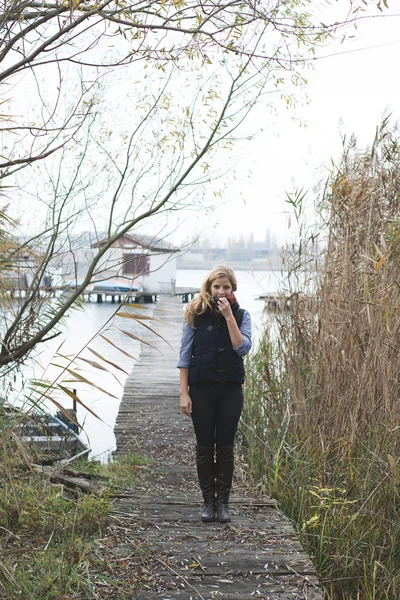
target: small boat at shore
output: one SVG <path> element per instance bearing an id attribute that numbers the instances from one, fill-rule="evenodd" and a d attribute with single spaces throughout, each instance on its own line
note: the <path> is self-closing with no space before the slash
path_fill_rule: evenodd
<path id="1" fill-rule="evenodd" d="M 22 444 L 32 450 L 35 457 L 35 462 L 42 464 L 50 464 L 62 461 L 69 461 L 78 457 L 88 457 L 91 448 L 83 442 L 76 430 L 76 426 L 71 422 L 67 421 L 64 414 L 59 416 L 46 413 L 39 413 L 25 414 L 21 411 L 12 407 L 3 407 L 4 415 L 8 422 L 10 428 Z"/>

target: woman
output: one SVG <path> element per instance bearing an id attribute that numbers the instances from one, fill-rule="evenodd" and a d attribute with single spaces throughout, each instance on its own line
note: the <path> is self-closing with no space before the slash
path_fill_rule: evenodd
<path id="1" fill-rule="evenodd" d="M 232 268 L 222 265 L 214 267 L 203 284 L 199 296 L 192 300 L 186 308 L 179 363 L 180 373 L 180 411 L 192 418 L 197 444 L 196 449 L 197 471 L 204 502 L 201 518 L 205 523 L 217 519 L 221 524 L 230 522 L 228 503 L 233 473 L 233 452 L 234 440 L 243 405 L 242 385 L 244 381 L 244 369 L 242 356 L 246 355 L 251 347 L 251 321 L 249 313 L 239 307 L 234 294 L 238 286 Z"/>

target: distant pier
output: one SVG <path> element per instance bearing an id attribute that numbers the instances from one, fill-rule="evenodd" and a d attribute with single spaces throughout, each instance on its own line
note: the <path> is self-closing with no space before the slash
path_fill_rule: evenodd
<path id="1" fill-rule="evenodd" d="M 264 306 L 265 310 L 271 311 L 275 311 L 290 310 L 290 304 L 291 296 L 279 294 L 280 293 L 272 293 L 270 294 L 262 295 L 257 298 L 264 301 Z"/>
<path id="2" fill-rule="evenodd" d="M 290 311 L 295 304 L 306 303 L 309 308 L 315 309 L 317 301 L 315 297 L 304 294 L 300 292 L 295 292 L 287 295 L 276 292 L 259 296 L 258 299 L 263 300 L 265 310 L 275 312 Z"/>
<path id="3" fill-rule="evenodd" d="M 200 288 L 188 287 L 177 287 L 174 292 L 162 292 L 130 291 L 118 291 L 105 288 L 96 287 L 96 289 L 85 290 L 81 295 L 87 302 L 106 303 L 104 302 L 119 303 L 156 303 L 164 296 L 175 296 L 181 299 L 182 303 L 186 303 L 193 299 L 200 292 Z M 55 297 L 74 289 L 73 287 L 58 286 L 60 287 L 42 288 L 37 292 L 39 297 Z M 27 288 L 19 288 L 21 289 L 6 290 L 12 298 L 18 299 L 25 298 L 26 294 Z"/>
<path id="4" fill-rule="evenodd" d="M 179 297 L 182 301 L 182 303 L 187 303 L 197 295 L 200 291 L 200 289 L 191 287 L 177 287 L 173 293 L 159 292 L 148 292 L 144 291 L 136 292 L 131 292 L 111 291 L 105 288 L 104 289 L 98 288 L 94 291 L 85 291 L 82 295 L 86 298 L 88 302 L 92 302 L 92 297 L 96 297 L 96 302 L 99 303 L 110 301 L 112 303 L 130 302 L 141 303 L 155 303 L 159 301 L 162 296 L 172 296 Z"/>

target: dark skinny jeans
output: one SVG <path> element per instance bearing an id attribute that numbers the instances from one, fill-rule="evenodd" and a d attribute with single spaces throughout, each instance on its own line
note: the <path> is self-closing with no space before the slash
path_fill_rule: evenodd
<path id="1" fill-rule="evenodd" d="M 243 393 L 241 384 L 233 384 L 231 383 L 221 384 L 216 383 L 199 386 L 191 386 L 189 390 L 189 394 L 192 401 L 192 419 L 198 447 L 199 446 L 233 446 L 235 437 L 243 406 Z"/>

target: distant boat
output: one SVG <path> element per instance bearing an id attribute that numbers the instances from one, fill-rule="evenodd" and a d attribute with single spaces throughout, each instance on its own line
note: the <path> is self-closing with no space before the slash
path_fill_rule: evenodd
<path id="1" fill-rule="evenodd" d="M 127 293 L 132 292 L 143 292 L 143 286 L 140 284 L 130 280 L 122 278 L 111 278 L 106 280 L 93 282 L 92 291 L 115 292 Z"/>
<path id="2" fill-rule="evenodd" d="M 129 279 L 116 277 L 105 280 L 94 281 L 85 288 L 85 294 L 96 293 L 131 293 L 138 293 L 143 292 L 143 286 L 139 283 L 138 283 Z M 83 284 L 83 280 L 74 280 L 65 281 L 65 287 L 68 289 L 75 289 Z"/>

